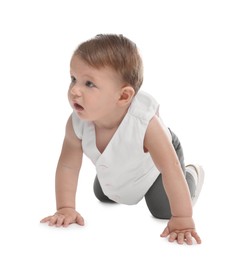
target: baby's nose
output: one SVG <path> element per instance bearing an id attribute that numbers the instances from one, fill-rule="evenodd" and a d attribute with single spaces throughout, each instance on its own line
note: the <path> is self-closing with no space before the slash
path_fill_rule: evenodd
<path id="1" fill-rule="evenodd" d="M 82 95 L 80 87 L 76 85 L 74 85 L 71 89 L 71 93 L 72 95 L 81 96 Z"/>

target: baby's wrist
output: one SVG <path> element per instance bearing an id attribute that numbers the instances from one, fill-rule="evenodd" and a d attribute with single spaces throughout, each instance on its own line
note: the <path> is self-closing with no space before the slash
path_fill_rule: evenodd
<path id="1" fill-rule="evenodd" d="M 172 215 L 172 218 L 192 218 L 192 215 L 186 216 L 176 215 Z"/>
<path id="2" fill-rule="evenodd" d="M 61 206 L 63 207 L 59 207 L 58 206 L 57 211 L 64 209 L 71 209 L 75 210 L 75 207 L 69 206 Z"/>

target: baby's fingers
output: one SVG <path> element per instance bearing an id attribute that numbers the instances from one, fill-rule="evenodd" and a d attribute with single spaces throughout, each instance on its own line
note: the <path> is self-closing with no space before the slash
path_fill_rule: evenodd
<path id="1" fill-rule="evenodd" d="M 61 215 L 57 215 L 56 227 L 61 227 L 65 221 L 65 216 Z"/>
<path id="2" fill-rule="evenodd" d="M 49 222 L 52 216 L 47 216 L 49 217 L 46 217 L 41 220 L 40 219 L 40 223 L 44 223 Z"/>
<path id="3" fill-rule="evenodd" d="M 186 242 L 188 245 L 192 245 L 193 243 L 192 239 L 191 232 L 186 232 L 185 235 Z"/>
<path id="4" fill-rule="evenodd" d="M 68 216 L 64 218 L 63 227 L 67 227 L 71 224 L 76 222 L 75 221 L 72 217 Z"/>
<path id="5" fill-rule="evenodd" d="M 83 226 L 84 224 L 84 219 L 83 218 L 79 213 L 76 218 L 76 223 L 79 225 Z"/>
<path id="6" fill-rule="evenodd" d="M 198 244 L 201 244 L 201 240 L 198 234 L 196 233 L 198 232 L 192 231 L 191 234 L 194 239 L 195 239 Z"/>
<path id="7" fill-rule="evenodd" d="M 59 215 L 54 214 L 56 215 L 51 216 L 48 224 L 49 226 L 53 226 L 57 224 L 58 216 Z"/>
<path id="8" fill-rule="evenodd" d="M 166 227 L 163 232 L 162 232 L 160 236 L 163 237 L 167 237 L 170 233 L 169 229 L 170 228 Z"/>
<path id="9" fill-rule="evenodd" d="M 177 243 L 179 244 L 183 244 L 185 240 L 185 234 L 180 232 L 180 233 L 177 234 Z"/>
<path id="10" fill-rule="evenodd" d="M 52 216 L 49 216 L 45 218 L 40 221 L 42 223 L 46 223 L 47 221 L 49 226 L 54 226 L 55 224 L 58 228 L 59 227 L 63 224 L 64 220 L 65 217 L 62 215 L 56 214 Z"/>
<path id="11" fill-rule="evenodd" d="M 177 239 L 178 235 L 176 232 L 171 232 L 169 235 L 168 241 L 171 242 L 173 242 Z"/>

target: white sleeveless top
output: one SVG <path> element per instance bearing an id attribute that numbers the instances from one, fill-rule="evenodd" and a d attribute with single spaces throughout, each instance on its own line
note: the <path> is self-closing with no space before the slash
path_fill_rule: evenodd
<path id="1" fill-rule="evenodd" d="M 112 200 L 119 203 L 131 205 L 139 202 L 144 196 L 159 175 L 159 171 L 154 164 L 149 153 L 144 153 L 144 138 L 149 122 L 154 115 L 158 114 L 159 106 L 152 96 L 144 92 L 139 91 L 134 98 L 127 112 L 120 125 L 102 154 L 99 151 L 96 146 L 95 125 L 90 121 L 81 121 L 74 111 L 72 115 L 73 128 L 77 137 L 82 140 L 82 146 L 84 154 L 91 159 L 96 168 L 98 178 L 104 194 Z"/>

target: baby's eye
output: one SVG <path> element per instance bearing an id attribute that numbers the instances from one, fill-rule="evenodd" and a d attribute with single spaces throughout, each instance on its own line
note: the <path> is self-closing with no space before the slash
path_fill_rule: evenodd
<path id="1" fill-rule="evenodd" d="M 96 86 L 93 82 L 89 81 L 86 81 L 85 85 L 90 88 L 96 87 Z"/>
<path id="2" fill-rule="evenodd" d="M 71 84 L 74 83 L 75 83 L 76 79 L 74 76 L 71 76 Z"/>

